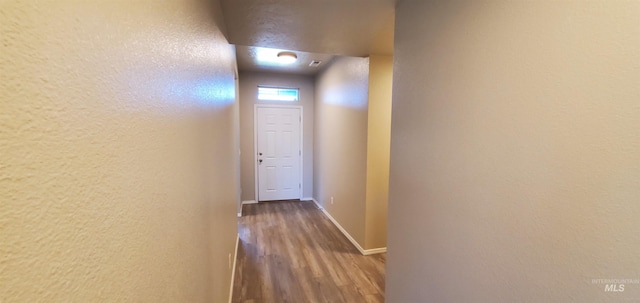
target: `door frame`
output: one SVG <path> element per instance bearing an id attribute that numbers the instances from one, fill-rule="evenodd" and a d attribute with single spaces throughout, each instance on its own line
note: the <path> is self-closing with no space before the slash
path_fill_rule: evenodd
<path id="1" fill-rule="evenodd" d="M 304 153 L 303 132 L 304 128 L 303 124 L 304 120 L 303 109 L 303 105 L 291 105 L 269 104 L 254 104 L 254 117 L 253 121 L 254 127 L 254 165 L 255 199 L 256 203 L 260 203 L 259 194 L 258 167 L 258 108 L 275 108 L 296 109 L 300 109 L 300 143 L 299 148 L 300 152 L 299 165 L 300 169 L 299 182 L 300 185 L 299 190 L 298 199 L 301 199 L 303 195 L 303 185 L 304 176 L 303 174 L 304 170 L 303 165 Z"/>

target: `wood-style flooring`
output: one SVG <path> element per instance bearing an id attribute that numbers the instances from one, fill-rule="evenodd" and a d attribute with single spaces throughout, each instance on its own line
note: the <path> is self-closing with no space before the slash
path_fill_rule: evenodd
<path id="1" fill-rule="evenodd" d="M 243 206 L 243 216 L 240 220 L 239 227 L 240 236 L 233 293 L 233 303 L 282 303 L 286 302 L 333 303 L 347 302 L 352 303 L 384 302 L 385 268 L 386 254 L 363 256 L 318 208 L 313 202 L 295 201 L 265 202 Z"/>

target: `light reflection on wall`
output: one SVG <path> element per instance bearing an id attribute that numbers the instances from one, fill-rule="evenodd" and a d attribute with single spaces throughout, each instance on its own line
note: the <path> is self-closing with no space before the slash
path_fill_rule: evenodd
<path id="1" fill-rule="evenodd" d="M 227 76 L 211 75 L 204 75 L 204 72 L 198 70 L 199 76 L 195 71 L 185 70 L 167 74 L 166 71 L 161 71 L 153 69 L 146 69 L 133 71 L 125 77 L 126 79 L 123 84 L 127 86 L 126 90 L 130 96 L 135 93 L 135 98 L 128 98 L 130 103 L 134 99 L 137 102 L 124 107 L 135 109 L 142 105 L 148 107 L 169 106 L 178 108 L 188 108 L 194 105 L 205 106 L 222 107 L 231 105 L 236 99 L 236 95 L 235 82 L 233 78 Z"/>
<path id="2" fill-rule="evenodd" d="M 127 96 L 117 100 L 128 100 L 126 104 L 117 106 L 121 109 L 128 109 L 136 112 L 142 107 L 153 108 L 161 106 L 169 106 L 178 109 L 185 109 L 202 106 L 218 108 L 232 105 L 236 98 L 235 79 L 229 76 L 229 71 L 236 68 L 228 62 L 235 62 L 235 48 L 230 45 L 223 45 L 214 43 L 204 38 L 198 38 L 186 46 L 181 36 L 170 36 L 163 39 L 153 39 L 151 35 L 145 38 L 145 56 L 154 60 L 138 60 L 130 63 L 129 68 L 121 70 L 119 82 L 122 86 L 121 90 L 110 92 L 117 95 L 127 91 Z M 139 35 L 131 37 L 133 41 L 121 41 L 121 45 L 139 45 L 139 39 L 144 39 Z M 118 51 L 126 51 L 128 47 L 121 47 Z M 120 57 L 126 58 L 126 54 L 120 54 Z"/>
<path id="3" fill-rule="evenodd" d="M 199 76 L 188 75 L 185 73 L 174 73 L 170 75 L 149 75 L 133 72 L 138 76 L 148 76 L 147 80 L 139 81 L 128 81 L 127 85 L 130 87 L 133 85 L 138 86 L 135 90 L 129 90 L 129 102 L 135 101 L 135 104 L 130 104 L 124 108 L 130 108 L 137 111 L 142 104 L 147 108 L 151 107 L 168 106 L 178 109 L 182 108 L 185 109 L 195 106 L 217 107 L 224 107 L 232 105 L 236 99 L 235 80 L 229 77 Z M 138 95 L 131 98 L 132 91 Z"/>
<path id="4" fill-rule="evenodd" d="M 235 101 L 235 83 L 232 81 L 223 81 L 227 79 L 202 79 L 194 84 L 188 95 L 201 104 L 229 105 Z"/>
<path id="5" fill-rule="evenodd" d="M 357 109 L 366 109 L 368 105 L 368 84 L 369 62 L 369 58 L 349 58 L 340 60 L 341 64 L 334 64 L 333 67 L 327 70 L 326 78 L 329 82 L 323 94 L 320 94 L 321 100 L 317 100 L 320 102 Z"/>

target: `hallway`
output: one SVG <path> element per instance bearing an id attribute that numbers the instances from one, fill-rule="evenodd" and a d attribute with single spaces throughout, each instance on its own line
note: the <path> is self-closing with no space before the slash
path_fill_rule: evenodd
<path id="1" fill-rule="evenodd" d="M 313 202 L 284 201 L 245 205 L 239 227 L 240 239 L 233 295 L 233 302 L 239 303 L 254 302 L 384 302 L 384 282 L 386 254 L 363 256 L 352 245 L 317 207 Z"/>
<path id="2" fill-rule="evenodd" d="M 165 303 L 372 302 L 492 302 L 640 302 L 640 1 L 504 0 L 423 1 L 419 0 L 270 0 L 198 0 L 68 1 L 8 0 L 0 4 L 0 303 L 115 302 Z M 257 107 L 301 108 L 301 147 L 286 154 L 301 161 L 300 173 L 291 165 L 286 188 L 301 195 L 276 198 L 310 200 L 247 204 L 261 201 L 257 165 L 281 146 L 272 143 L 266 152 L 258 150 Z M 293 131 L 284 143 L 297 141 Z"/>

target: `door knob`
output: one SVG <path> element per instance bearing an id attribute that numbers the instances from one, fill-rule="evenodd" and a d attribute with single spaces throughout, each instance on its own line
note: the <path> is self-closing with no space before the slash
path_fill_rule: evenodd
<path id="1" fill-rule="evenodd" d="M 259 156 L 262 156 L 262 153 L 259 153 Z"/>
<path id="2" fill-rule="evenodd" d="M 264 161 L 261 159 L 258 160 L 260 164 L 261 163 Z"/>

